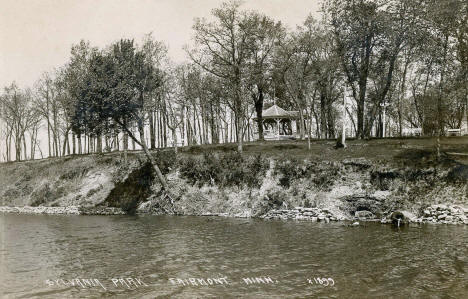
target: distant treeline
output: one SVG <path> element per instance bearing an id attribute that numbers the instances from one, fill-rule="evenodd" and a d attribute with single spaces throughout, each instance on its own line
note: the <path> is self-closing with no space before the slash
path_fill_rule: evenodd
<path id="1" fill-rule="evenodd" d="M 44 73 L 31 88 L 21 89 L 14 83 L 4 88 L 0 103 L 2 161 L 11 161 L 97 152 L 133 149 L 151 149 L 184 145 L 236 142 L 241 153 L 243 141 L 250 141 L 257 135 L 263 137 L 262 110 L 274 101 L 284 108 L 299 111 L 299 137 L 336 138 L 342 123 L 342 100 L 345 95 L 350 100 L 346 111 L 351 133 L 358 138 L 383 137 L 383 109 L 386 109 L 386 135 L 399 136 L 408 128 L 421 128 L 424 135 L 441 135 L 448 128 L 459 128 L 466 117 L 468 97 L 468 5 L 466 0 L 327 0 L 322 2 L 322 16 L 319 21 L 310 16 L 298 28 L 288 29 L 282 23 L 258 12 L 244 10 L 240 1 L 230 1 L 213 10 L 211 19 L 196 19 L 193 26 L 194 43 L 185 49 L 190 62 L 177 65 L 170 61 L 165 44 L 148 33 L 140 44 L 124 38 L 100 50 L 83 40 L 72 47 L 69 62 L 51 72 Z M 38 141 L 39 132 L 47 135 L 47 145 L 40 147 Z"/>

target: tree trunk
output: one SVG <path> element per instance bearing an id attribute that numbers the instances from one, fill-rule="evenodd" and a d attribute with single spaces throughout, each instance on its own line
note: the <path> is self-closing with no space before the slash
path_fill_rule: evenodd
<path id="1" fill-rule="evenodd" d="M 356 138 L 361 139 L 365 138 L 364 137 L 364 98 L 360 98 L 358 99 L 357 108 L 357 125 Z"/>
<path id="2" fill-rule="evenodd" d="M 400 92 L 398 98 L 398 115 L 399 133 L 399 137 L 403 136 L 402 135 L 402 130 L 403 120 L 402 111 L 401 102 L 403 99 L 405 91 L 405 87 L 407 72 L 409 64 L 409 58 L 407 58 L 405 62 L 401 85 Z"/>
<path id="3" fill-rule="evenodd" d="M 102 152 L 102 135 L 100 132 L 96 135 L 97 143 L 97 150 L 96 148 L 97 153 L 101 154 Z"/>
<path id="4" fill-rule="evenodd" d="M 263 110 L 264 98 L 263 89 L 259 87 L 258 90 L 258 98 L 254 96 L 255 98 L 255 107 L 257 119 L 258 133 L 258 140 L 260 141 L 264 141 L 263 124 L 263 116 L 262 114 Z"/>
<path id="5" fill-rule="evenodd" d="M 55 156 L 58 157 L 59 157 L 60 153 L 59 146 L 60 148 L 60 142 L 58 134 L 57 121 L 57 117 L 55 111 L 54 114 L 54 123 L 53 134 L 55 146 Z"/>
<path id="6" fill-rule="evenodd" d="M 33 128 L 31 132 L 30 141 L 30 156 L 31 160 L 34 160 L 35 156 L 34 151 L 35 153 L 35 129 Z"/>
<path id="7" fill-rule="evenodd" d="M 238 115 L 241 113 L 236 113 L 236 129 L 237 145 L 237 149 L 239 153 L 242 153 L 243 151 L 243 120 L 241 115 Z"/>
<path id="8" fill-rule="evenodd" d="M 48 95 L 46 100 L 47 118 L 47 127 L 48 145 L 48 157 L 50 157 L 52 156 L 51 143 L 51 132 L 49 114 L 49 102 Z"/>
<path id="9" fill-rule="evenodd" d="M 161 184 L 164 191 L 169 191 L 169 188 L 165 178 L 164 177 L 161 172 L 153 157 L 150 153 L 146 145 L 144 134 L 144 130 L 143 121 L 140 119 L 138 122 L 138 128 L 140 136 L 140 145 L 141 145 L 148 160 L 151 164 Z"/>
<path id="10" fill-rule="evenodd" d="M 185 115 L 185 107 L 182 107 L 181 110 L 181 127 L 180 131 L 181 137 L 181 145 L 184 146 L 185 144 L 185 127 L 186 129 L 185 120 L 186 122 Z"/>
<path id="11" fill-rule="evenodd" d="M 117 132 L 114 136 L 114 140 L 115 148 L 118 152 L 120 149 L 120 144 L 119 135 Z"/>
<path id="12" fill-rule="evenodd" d="M 75 137 L 76 139 L 75 133 L 72 132 L 72 154 L 75 155 L 76 153 L 76 141 Z"/>
<path id="13" fill-rule="evenodd" d="M 311 141 L 312 125 L 312 112 L 308 112 L 308 139 L 307 137 L 308 143 L 308 149 L 310 152 L 311 148 Z"/>
<path id="14" fill-rule="evenodd" d="M 10 131 L 7 135 L 7 143 L 6 147 L 7 157 L 7 162 L 10 162 L 11 160 L 11 133 Z"/>
<path id="15" fill-rule="evenodd" d="M 162 125 L 163 127 L 163 134 L 164 148 L 168 147 L 167 146 L 167 138 L 168 140 L 167 133 L 167 125 L 166 127 L 167 122 L 167 118 L 168 118 L 166 109 L 164 106 L 163 113 Z"/>
<path id="16" fill-rule="evenodd" d="M 229 134 L 230 132 L 229 142 L 233 142 L 233 137 L 234 119 L 232 115 L 232 111 L 230 114 L 230 125 Z"/>
<path id="17" fill-rule="evenodd" d="M 78 154 L 80 154 L 81 156 L 82 152 L 82 144 L 81 137 L 81 133 L 79 133 L 77 134 L 78 144 Z"/>
<path id="18" fill-rule="evenodd" d="M 150 138 L 150 147 L 151 149 L 155 149 L 156 147 L 155 136 L 154 119 L 154 111 L 150 111 L 149 114 L 149 120 Z"/>
<path id="19" fill-rule="evenodd" d="M 15 157 L 16 161 L 21 161 L 21 137 L 18 132 L 17 134 L 16 132 L 15 143 Z"/>
<path id="20" fill-rule="evenodd" d="M 303 111 L 301 107 L 299 107 L 300 123 L 300 140 L 304 140 L 305 134 L 304 118 Z"/>
<path id="21" fill-rule="evenodd" d="M 335 125 L 332 108 L 332 105 L 327 103 L 327 123 L 328 131 L 327 129 L 328 138 L 335 138 Z M 331 102 L 330 100 L 329 102 Z"/>
<path id="22" fill-rule="evenodd" d="M 65 156 L 66 152 L 66 149 L 68 141 L 67 135 L 68 137 L 68 132 L 65 132 L 64 137 L 64 141 L 62 149 L 62 156 Z"/>
<path id="23" fill-rule="evenodd" d="M 128 163 L 128 133 L 126 132 L 124 132 L 123 140 L 124 154 L 124 162 L 127 163 Z"/>
<path id="24" fill-rule="evenodd" d="M 23 145 L 24 149 L 23 148 L 24 156 L 24 160 L 25 160 L 29 159 L 27 158 L 27 154 L 26 141 L 24 132 L 23 131 L 22 137 L 23 141 Z"/>
<path id="25" fill-rule="evenodd" d="M 327 125 L 327 108 L 326 99 L 325 95 L 321 92 L 320 95 L 320 137 L 326 139 L 328 134 Z"/>
<path id="26" fill-rule="evenodd" d="M 177 136 L 176 130 L 174 127 L 173 129 L 171 128 L 173 143 L 174 152 L 177 154 L 178 153 Z"/>

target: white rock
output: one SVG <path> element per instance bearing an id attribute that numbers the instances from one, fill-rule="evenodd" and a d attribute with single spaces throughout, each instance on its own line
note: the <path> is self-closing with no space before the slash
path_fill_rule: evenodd
<path id="1" fill-rule="evenodd" d="M 440 214 L 437 218 L 437 219 L 442 220 L 446 218 L 448 216 L 445 214 Z"/>
<path id="2" fill-rule="evenodd" d="M 392 193 L 389 191 L 382 191 L 380 190 L 375 192 L 370 196 L 376 198 L 378 200 L 384 200 Z"/>

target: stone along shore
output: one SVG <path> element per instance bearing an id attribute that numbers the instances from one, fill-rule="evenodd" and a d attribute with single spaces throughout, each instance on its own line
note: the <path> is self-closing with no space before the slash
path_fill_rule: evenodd
<path id="1" fill-rule="evenodd" d="M 434 205 L 427 208 L 423 211 L 423 215 L 415 220 L 415 222 L 424 223 L 433 223 L 456 224 L 468 224 L 468 208 L 464 208 L 459 206 L 454 205 L 454 206 L 439 204 L 441 205 Z"/>
<path id="2" fill-rule="evenodd" d="M 79 206 L 57 207 L 46 207 L 42 206 L 36 207 L 26 206 L 22 207 L 18 207 L 0 206 L 0 212 L 7 213 L 33 214 L 37 214 L 60 215 L 60 214 L 67 215 L 121 215 L 125 214 L 120 208 L 104 207 L 85 207 Z"/>
<path id="3" fill-rule="evenodd" d="M 405 211 L 395 211 L 382 219 L 376 218 L 373 214 L 368 211 L 357 211 L 354 218 L 346 218 L 333 215 L 328 209 L 312 208 L 298 207 L 291 209 L 272 210 L 259 218 L 265 219 L 298 220 L 303 220 L 317 222 L 324 222 L 348 220 L 371 221 L 381 221 L 381 223 L 392 223 L 392 214 L 398 213 L 403 215 L 403 221 L 413 223 L 428 223 L 451 224 L 468 224 L 468 208 L 464 208 L 456 205 L 446 205 L 441 204 L 437 205 L 433 205 L 426 208 L 421 216 L 417 217 L 410 213 Z"/>
<path id="4" fill-rule="evenodd" d="M 260 216 L 260 218 L 267 219 L 281 219 L 285 220 L 289 219 L 302 220 L 306 220 L 316 222 L 324 221 L 322 222 L 338 221 L 347 220 L 343 217 L 334 216 L 328 209 L 313 208 L 297 207 L 294 209 L 290 209 L 272 210 L 264 215 Z"/>
<path id="5" fill-rule="evenodd" d="M 328 209 L 297 207 L 293 209 L 288 209 L 272 210 L 259 217 L 263 219 L 298 220 L 317 222 L 343 221 L 348 220 L 353 221 L 357 220 L 362 221 L 379 221 L 382 223 L 392 223 L 391 217 L 396 213 L 402 214 L 405 222 L 418 223 L 460 224 L 468 224 L 468 208 L 455 205 L 446 205 L 440 204 L 427 207 L 419 217 L 405 211 L 396 211 L 381 219 L 377 218 L 368 211 L 357 211 L 354 217 L 350 217 L 336 216 Z M 35 214 L 62 215 L 123 215 L 126 213 L 119 208 L 107 207 L 83 207 L 79 206 L 57 207 L 33 207 L 29 206 L 19 207 L 0 206 L 0 213 Z M 203 216 L 230 216 L 227 214 L 203 214 Z"/>

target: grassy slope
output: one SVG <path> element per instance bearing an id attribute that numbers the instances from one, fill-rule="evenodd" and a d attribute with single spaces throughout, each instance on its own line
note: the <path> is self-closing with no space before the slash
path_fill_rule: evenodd
<path id="1" fill-rule="evenodd" d="M 307 141 L 278 141 L 256 142 L 245 143 L 244 148 L 244 154 L 251 155 L 260 153 L 272 158 L 291 157 L 295 157 L 299 159 L 313 159 L 335 161 L 339 161 L 349 158 L 364 158 L 370 161 L 376 162 L 395 163 L 400 162 L 393 157 L 400 157 L 409 150 L 414 150 L 435 151 L 436 145 L 436 138 L 387 138 L 389 139 L 351 140 L 347 141 L 347 149 L 334 150 L 334 146 L 336 142 L 333 140 L 311 140 L 311 150 L 308 149 Z M 468 137 L 441 137 L 441 152 L 452 152 L 468 154 Z M 234 151 L 238 148 L 236 144 L 224 144 L 222 145 L 208 145 L 185 147 L 181 149 L 181 153 L 188 155 L 198 155 L 207 150 L 218 152 L 223 152 Z M 468 158 L 464 156 L 453 156 L 451 157 L 462 162 L 468 162 Z"/>
<path id="2" fill-rule="evenodd" d="M 85 155 L 83 156 L 45 159 L 32 161 L 4 163 L 0 164 L 0 183 L 2 187 L 0 193 L 0 204 L 5 205 L 13 205 L 17 206 L 30 205 L 64 206 L 69 205 L 94 205 L 103 199 L 108 192 L 113 189 L 113 182 L 125 174 L 118 170 L 119 156 L 110 157 L 94 155 Z"/>

